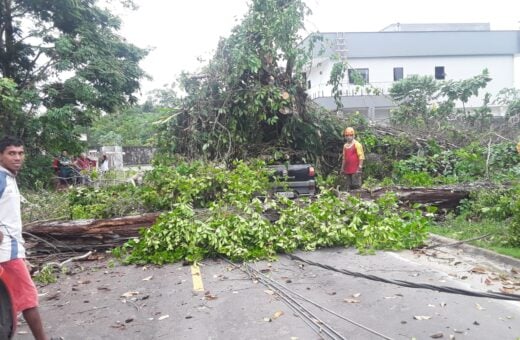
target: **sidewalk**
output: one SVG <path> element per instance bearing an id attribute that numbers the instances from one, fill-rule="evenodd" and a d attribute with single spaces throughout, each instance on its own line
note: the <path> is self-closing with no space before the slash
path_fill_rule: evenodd
<path id="1" fill-rule="evenodd" d="M 441 244 L 441 245 L 435 248 L 444 248 L 448 247 L 462 250 L 466 254 L 475 255 L 483 257 L 487 259 L 492 262 L 495 262 L 503 265 L 510 266 L 520 271 L 520 259 L 515 258 L 497 253 L 489 250 L 463 243 L 455 244 L 462 241 L 456 240 L 442 236 L 430 233 L 430 238 L 432 245 Z"/>

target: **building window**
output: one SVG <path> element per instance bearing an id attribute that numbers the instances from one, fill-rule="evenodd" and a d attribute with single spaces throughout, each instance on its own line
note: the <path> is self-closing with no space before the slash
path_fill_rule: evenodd
<path id="1" fill-rule="evenodd" d="M 403 76 L 404 72 L 403 67 L 394 67 L 393 70 L 393 79 L 394 81 L 398 81 L 403 79 Z"/>
<path id="2" fill-rule="evenodd" d="M 307 83 L 307 88 L 310 89 L 311 89 L 311 80 L 308 80 Z"/>
<path id="3" fill-rule="evenodd" d="M 445 78 L 445 70 L 444 66 L 436 66 L 435 69 L 435 79 L 440 80 L 444 80 Z"/>
<path id="4" fill-rule="evenodd" d="M 349 84 L 364 85 L 369 83 L 369 69 L 367 68 L 359 68 L 355 69 L 348 69 L 348 72 Z"/>

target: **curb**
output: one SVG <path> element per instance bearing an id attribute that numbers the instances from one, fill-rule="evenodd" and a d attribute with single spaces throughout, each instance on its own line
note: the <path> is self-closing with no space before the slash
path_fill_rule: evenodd
<path id="1" fill-rule="evenodd" d="M 520 260 L 506 255 L 499 254 L 495 252 L 467 244 L 461 243 L 461 244 L 450 246 L 451 247 L 461 249 L 465 252 L 469 254 L 475 255 L 479 255 L 491 260 L 520 269 Z M 452 239 L 442 236 L 430 233 L 429 239 L 440 244 L 446 244 L 446 245 L 458 242 L 460 242 L 459 240 Z"/>

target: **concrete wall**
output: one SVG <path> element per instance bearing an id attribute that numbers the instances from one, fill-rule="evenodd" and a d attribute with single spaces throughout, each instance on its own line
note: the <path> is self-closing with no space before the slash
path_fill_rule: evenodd
<path id="1" fill-rule="evenodd" d="M 152 159 L 156 150 L 155 148 L 151 147 L 123 147 L 123 161 L 125 166 L 132 165 L 144 165 L 151 164 Z"/>
<path id="2" fill-rule="evenodd" d="M 520 89 L 520 54 L 516 54 L 514 58 L 514 87 L 518 89 Z"/>
<path id="3" fill-rule="evenodd" d="M 109 169 L 114 169 L 121 170 L 124 166 L 143 165 L 150 165 L 156 149 L 152 147 L 132 147 L 110 146 L 103 146 L 98 149 L 93 149 L 88 151 L 88 157 L 98 162 L 102 155 L 106 153 L 109 164 Z"/>

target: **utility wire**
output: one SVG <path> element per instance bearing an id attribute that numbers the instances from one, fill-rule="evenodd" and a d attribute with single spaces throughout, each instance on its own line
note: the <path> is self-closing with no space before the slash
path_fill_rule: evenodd
<path id="1" fill-rule="evenodd" d="M 497 292 L 478 292 L 446 286 L 437 286 L 429 284 L 411 282 L 402 280 L 392 280 L 373 275 L 365 274 L 344 269 L 338 269 L 329 265 L 307 260 L 292 254 L 287 255 L 290 259 L 299 261 L 310 265 L 319 267 L 336 272 L 355 277 L 362 278 L 374 281 L 387 283 L 401 286 L 411 288 L 427 289 L 442 292 L 469 296 L 490 298 L 502 300 L 520 301 L 520 295 L 514 294 L 509 294 Z"/>
<path id="2" fill-rule="evenodd" d="M 345 337 L 317 317 L 311 312 L 291 297 L 288 293 L 281 290 L 269 281 L 267 277 L 257 270 L 246 264 L 240 266 L 224 258 L 224 260 L 247 274 L 251 279 L 256 280 L 268 288 L 273 290 L 293 311 L 300 315 L 303 321 L 315 332 L 322 337 L 326 335 L 333 340 L 346 340 Z"/>
<path id="3" fill-rule="evenodd" d="M 439 243 L 425 247 L 424 249 L 432 249 L 440 247 L 444 247 L 457 246 L 461 244 L 469 242 L 486 238 L 492 235 L 492 233 L 490 233 L 476 237 L 447 244 L 443 243 Z"/>
<path id="4" fill-rule="evenodd" d="M 267 287 L 273 289 L 276 293 L 279 296 L 295 311 L 303 317 L 306 322 L 317 334 L 321 335 L 325 334 L 334 340 L 338 339 L 341 340 L 347 340 L 342 335 L 299 303 L 293 299 L 290 295 L 276 287 L 267 280 L 265 275 L 245 263 L 246 273 L 252 278 L 256 279 Z M 308 322 L 312 323 L 311 327 Z"/>
<path id="5" fill-rule="evenodd" d="M 317 303 L 303 296 L 286 286 L 264 275 L 263 273 L 259 272 L 259 274 L 264 276 L 266 280 L 270 282 L 276 286 L 280 289 L 284 290 L 313 305 L 324 311 L 325 311 L 350 323 L 382 338 L 388 340 L 393 340 L 393 339 L 376 331 L 357 322 L 353 320 L 343 316 L 333 311 L 328 309 Z"/>

